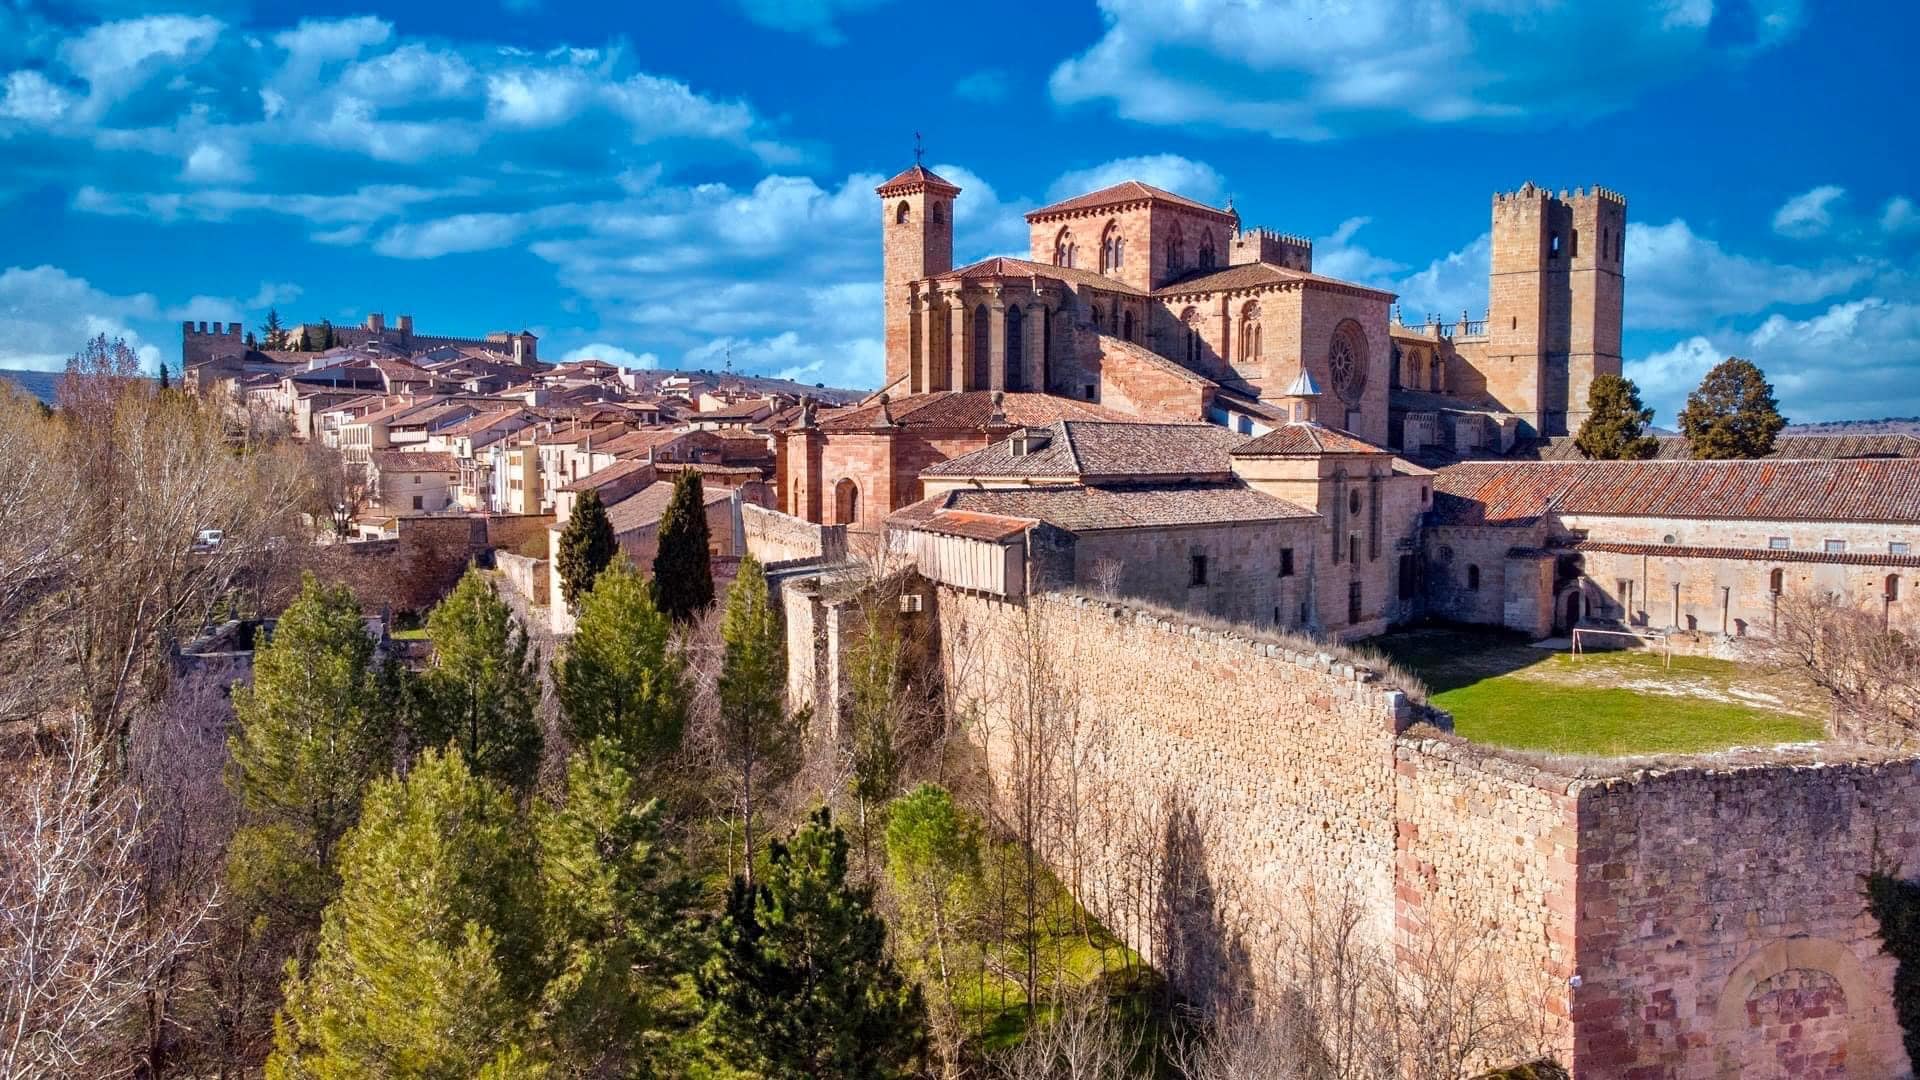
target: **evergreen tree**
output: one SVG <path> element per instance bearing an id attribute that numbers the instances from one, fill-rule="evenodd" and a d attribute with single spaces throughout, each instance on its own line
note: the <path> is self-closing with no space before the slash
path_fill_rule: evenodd
<path id="1" fill-rule="evenodd" d="M 1588 396 L 1588 414 L 1576 438 L 1576 445 L 1588 458 L 1598 460 L 1640 460 L 1652 457 L 1658 451 L 1659 439 L 1646 433 L 1646 426 L 1652 422 L 1653 410 L 1643 406 L 1637 387 L 1633 382 L 1618 375 L 1602 374 L 1593 379 Z"/>
<path id="2" fill-rule="evenodd" d="M 887 954 L 885 924 L 872 908 L 872 889 L 846 883 L 848 841 L 823 807 L 788 842 L 771 844 L 767 879 L 757 887 L 736 876 L 716 932 L 716 954 L 702 969 L 696 981 L 723 1054 L 736 1066 L 773 1080 L 830 1077 L 876 1080 L 915 1075 L 927 1045 L 925 1008 L 919 990 L 903 979 Z"/>
<path id="3" fill-rule="evenodd" d="M 653 584 L 657 606 L 677 622 L 686 622 L 712 604 L 714 595 L 709 549 L 709 533 L 700 474 L 692 469 L 685 469 L 676 480 L 672 496 L 659 524 L 657 550 L 653 565 Z"/>
<path id="4" fill-rule="evenodd" d="M 895 792 L 901 764 L 895 745 L 897 715 L 901 699 L 900 675 L 901 647 L 898 635 L 882 617 L 875 617 L 849 651 L 849 727 L 852 735 L 853 767 L 848 789 L 856 801 L 863 867 L 871 873 L 871 842 L 877 811 Z"/>
<path id="5" fill-rule="evenodd" d="M 532 786 L 539 763 L 544 738 L 536 712 L 540 697 L 535 656 L 531 655 L 527 636 L 490 581 L 476 568 L 470 568 L 455 588 L 428 616 L 427 633 L 434 650 L 432 664 L 422 678 L 423 704 L 420 733 L 429 745 L 457 744 L 474 771 L 524 791 Z"/>
<path id="6" fill-rule="evenodd" d="M 239 890 L 317 913 L 330 891 L 328 876 L 337 843 L 358 818 L 364 787 L 391 767 L 395 732 L 379 691 L 371 641 L 356 601 L 348 588 L 323 586 L 310 573 L 304 576 L 300 593 L 280 617 L 270 640 L 256 650 L 252 685 L 236 685 L 227 782 L 245 808 L 245 823 L 235 841 L 235 873 L 253 884 Z"/>
<path id="7" fill-rule="evenodd" d="M 660 840 L 661 802 L 642 799 L 636 780 L 619 764 L 619 753 L 602 740 L 584 746 L 571 760 L 564 803 L 542 808 L 537 815 L 549 968 L 554 974 L 543 995 L 543 1013 L 555 1056 L 576 1076 L 661 1075 L 666 1071 L 658 1060 L 663 1029 L 690 1026 L 674 984 L 677 977 L 691 970 L 698 937 L 689 915 L 699 889 Z"/>
<path id="8" fill-rule="evenodd" d="M 785 716 L 784 689 L 786 674 L 785 638 L 778 613 L 771 604 L 764 573 L 756 558 L 745 556 L 729 592 L 722 624 L 724 649 L 719 682 L 721 754 L 740 782 L 745 874 L 749 883 L 753 881 L 753 817 L 760 788 L 769 784 L 789 763 L 798 730 Z"/>
<path id="9" fill-rule="evenodd" d="M 1778 410 L 1778 400 L 1761 370 L 1748 360 L 1733 357 L 1714 367 L 1690 396 L 1678 419 L 1682 431 L 1688 439 L 1693 457 L 1700 459 L 1761 458 L 1772 452 L 1775 437 L 1787 423 Z"/>
<path id="10" fill-rule="evenodd" d="M 593 587 L 596 577 L 611 564 L 618 552 L 615 536 L 598 491 L 590 488 L 577 497 L 561 537 L 556 561 L 565 602 L 569 609 L 579 612 L 583 596 Z"/>
<path id="11" fill-rule="evenodd" d="M 335 330 L 330 320 L 324 320 L 323 324 L 321 340 L 318 351 L 326 351 L 334 348 L 337 344 Z"/>
<path id="12" fill-rule="evenodd" d="M 538 894 L 533 858 L 511 794 L 471 771 L 458 750 L 429 751 L 406 778 L 376 781 L 368 795 L 362 820 L 341 846 L 341 894 L 326 910 L 315 955 L 304 970 L 290 964 L 285 1008 L 276 1023 L 275 1048 L 267 1066 L 268 1080 L 330 1080 L 372 1076 L 458 1080 L 478 1075 L 525 1076 L 532 1069 L 524 1055 L 529 1018 L 540 994 Z"/>
<path id="13" fill-rule="evenodd" d="M 948 944 L 956 935 L 956 926 L 979 888 L 982 859 L 982 838 L 979 823 L 958 805 L 947 790 L 932 783 L 923 783 L 891 804 L 885 836 L 887 867 L 916 935 L 931 954 L 930 963 L 949 1003 L 953 995 L 953 964 L 949 961 Z"/>
<path id="14" fill-rule="evenodd" d="M 170 390 L 171 386 L 167 364 L 163 360 L 159 366 L 158 389 L 162 391 Z"/>
<path id="15" fill-rule="evenodd" d="M 645 580 L 623 559 L 600 574 L 581 604 L 576 630 L 553 674 L 556 693 L 569 732 L 578 744 L 604 738 L 618 748 L 627 767 L 637 769 L 671 754 L 679 745 L 686 718 L 687 704 L 683 659 L 670 648 L 671 622 L 655 608 Z"/>
<path id="16" fill-rule="evenodd" d="M 262 339 L 267 349 L 282 350 L 287 347 L 288 331 L 275 307 L 270 309 L 265 321 L 260 330 Z"/>

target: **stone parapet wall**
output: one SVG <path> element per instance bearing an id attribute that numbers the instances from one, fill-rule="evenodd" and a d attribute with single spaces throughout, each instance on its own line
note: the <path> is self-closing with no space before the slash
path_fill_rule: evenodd
<path id="1" fill-rule="evenodd" d="M 787 562 L 811 559 L 834 562 L 846 556 L 846 529 L 844 525 L 821 525 L 749 503 L 742 503 L 741 513 L 747 552 L 763 563 Z"/>
<path id="2" fill-rule="evenodd" d="M 550 574 L 547 560 L 543 558 L 533 558 L 503 551 L 495 553 L 495 565 L 508 584 L 532 605 L 545 605 L 549 602 Z"/>

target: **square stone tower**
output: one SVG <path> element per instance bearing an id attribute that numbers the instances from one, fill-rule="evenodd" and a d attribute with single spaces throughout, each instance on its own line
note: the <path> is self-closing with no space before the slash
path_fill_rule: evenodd
<path id="1" fill-rule="evenodd" d="M 1621 373 L 1625 198 L 1602 187 L 1555 195 L 1529 182 L 1517 191 L 1495 194 L 1492 209 L 1492 250 L 1486 342 L 1482 365 L 1489 395 L 1528 424 L 1538 436 L 1576 433 L 1585 417 L 1588 390 L 1596 375 Z"/>
<path id="2" fill-rule="evenodd" d="M 915 373 L 914 357 L 922 354 L 927 344 L 916 340 L 920 321 L 914 318 L 916 303 L 926 303 L 927 297 L 916 298 L 912 283 L 952 270 L 952 209 L 960 189 L 917 163 L 876 188 L 883 214 L 883 263 L 885 378 L 888 385 Z M 926 386 L 902 385 L 894 393 L 923 392 Z"/>

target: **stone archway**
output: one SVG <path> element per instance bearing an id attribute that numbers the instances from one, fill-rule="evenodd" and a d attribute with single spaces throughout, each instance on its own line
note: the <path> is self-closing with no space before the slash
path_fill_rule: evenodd
<path id="1" fill-rule="evenodd" d="M 1564 587 L 1556 598 L 1554 610 L 1554 629 L 1560 632 L 1569 632 L 1581 622 L 1586 613 L 1586 601 L 1582 581 L 1578 579 Z"/>
<path id="2" fill-rule="evenodd" d="M 1847 946 L 1827 939 L 1793 938 L 1770 943 L 1749 955 L 1729 976 L 1715 1008 L 1713 1038 L 1716 1053 L 1716 1075 L 1724 1080 L 1774 1077 L 1893 1076 L 1900 1062 L 1886 1060 L 1880 1035 L 1898 1029 L 1884 994 L 1877 994 L 1858 958 Z"/>

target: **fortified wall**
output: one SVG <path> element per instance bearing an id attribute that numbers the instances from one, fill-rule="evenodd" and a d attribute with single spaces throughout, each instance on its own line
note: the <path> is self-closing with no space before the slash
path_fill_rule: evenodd
<path id="1" fill-rule="evenodd" d="M 1274 993 L 1303 916 L 1351 905 L 1357 939 L 1408 970 L 1466 941 L 1516 1005 L 1533 1009 L 1550 1050 L 1581 1077 L 1911 1076 L 1891 1004 L 1893 970 L 1861 891 L 1868 870 L 1920 875 L 1920 760 L 1867 754 L 1820 761 L 1705 759 L 1695 767 L 1644 769 L 1628 761 L 1589 761 L 1574 770 L 1516 760 L 1422 724 L 1426 711 L 1367 671 L 1305 646 L 1262 641 L 1084 597 L 1051 594 L 1014 602 L 940 586 L 933 595 L 944 675 L 957 717 L 975 737 L 999 800 L 1036 781 L 1058 812 L 1039 830 L 1045 855 L 1084 903 L 1187 993 L 1204 1000 Z"/>

